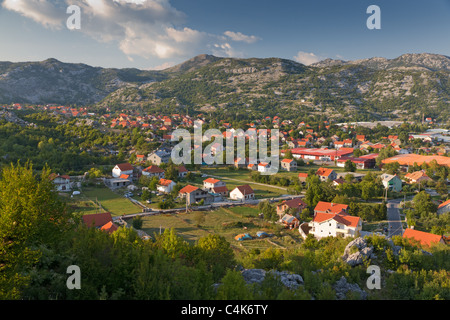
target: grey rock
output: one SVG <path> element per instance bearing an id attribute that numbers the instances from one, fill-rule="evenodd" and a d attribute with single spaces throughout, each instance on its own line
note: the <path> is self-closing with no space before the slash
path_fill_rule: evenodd
<path id="1" fill-rule="evenodd" d="M 366 239 L 360 237 L 351 241 L 345 248 L 343 256 L 341 257 L 343 261 L 353 267 L 354 266 L 362 264 L 366 260 L 375 258 L 374 252 L 374 248 L 368 245 L 368 243 Z M 356 249 L 353 248 L 357 248 L 357 252 L 352 252 Z"/>
<path id="2" fill-rule="evenodd" d="M 360 299 L 365 300 L 367 299 L 368 294 L 364 290 L 360 288 L 358 284 L 354 284 L 348 283 L 346 278 L 343 275 L 333 286 L 334 291 L 335 290 L 336 294 L 336 298 L 339 300 L 343 300 L 347 299 L 347 295 L 350 291 L 351 292 L 359 294 Z"/>
<path id="3" fill-rule="evenodd" d="M 265 270 L 261 269 L 245 269 L 241 271 L 242 275 L 247 284 L 260 283 L 264 280 L 267 273 L 269 273 L 280 279 L 280 280 L 287 288 L 295 290 L 304 283 L 303 279 L 300 275 L 291 273 L 284 271 L 271 270 L 266 272 Z"/>

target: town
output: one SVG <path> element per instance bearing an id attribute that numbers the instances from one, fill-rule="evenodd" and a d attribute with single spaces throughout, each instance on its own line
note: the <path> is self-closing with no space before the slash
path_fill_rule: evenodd
<path id="1" fill-rule="evenodd" d="M 43 173 L 48 167 L 53 171 L 48 177 L 58 198 L 85 227 L 115 238 L 124 232 L 133 232 L 142 242 L 160 246 L 167 240 L 187 254 L 184 248 L 195 247 L 216 235 L 228 249 L 229 262 L 239 260 L 244 269 L 239 273 L 249 285 L 257 277 L 262 284 L 272 268 L 284 284 L 285 290 L 303 299 L 314 297 L 329 299 L 346 299 L 351 294 L 367 300 L 367 291 L 351 287 L 344 276 L 329 290 L 327 286 L 310 288 L 310 293 L 303 292 L 307 279 L 322 262 L 315 262 L 300 274 L 287 272 L 283 266 L 290 259 L 297 259 L 300 250 L 314 250 L 316 259 L 320 259 L 331 238 L 331 246 L 344 245 L 345 249 L 338 260 L 355 272 L 387 250 L 381 243 L 393 247 L 382 263 L 392 268 L 402 265 L 400 261 L 417 261 L 404 255 L 421 250 L 419 255 L 441 256 L 448 249 L 450 230 L 449 218 L 450 202 L 448 189 L 450 174 L 450 131 L 426 116 L 421 123 L 387 121 L 356 123 L 334 123 L 323 118 L 311 117 L 299 123 L 278 116 L 249 120 L 244 128 L 235 127 L 238 123 L 221 121 L 201 113 L 195 115 L 106 112 L 65 106 L 12 104 L 3 106 L 0 112 L 0 132 L 8 132 L 8 138 L 1 141 L 0 161 L 4 167 L 26 158 L 33 162 L 33 169 Z M 179 141 L 171 138 L 174 130 L 183 129 L 193 134 L 197 123 L 202 125 L 202 132 L 212 128 L 218 129 L 226 139 L 229 132 L 246 132 L 245 158 L 235 158 L 233 162 L 174 164 L 171 153 Z M 260 133 L 267 134 L 267 142 L 273 143 L 270 133 L 275 130 L 279 133 L 278 152 L 279 161 L 275 173 L 267 174 L 273 163 L 250 158 L 248 143 Z M 201 156 L 225 157 L 223 144 L 203 138 L 200 145 L 194 145 L 189 152 L 192 159 L 195 148 L 211 152 Z M 176 257 L 178 251 L 166 251 Z M 372 292 L 373 298 L 380 298 Z"/>
<path id="2" fill-rule="evenodd" d="M 386 235 L 414 235 L 417 240 L 430 238 L 430 232 L 437 233 L 433 238 L 440 242 L 447 242 L 448 228 L 424 228 L 412 205 L 414 197 L 424 192 L 433 205 L 438 216 L 450 210 L 448 195 L 450 152 L 450 130 L 440 128 L 431 118 L 425 118 L 422 124 L 386 122 L 389 126 L 360 124 L 334 124 L 327 121 L 303 121 L 297 124 L 279 117 L 255 119 L 248 123 L 247 132 L 276 129 L 280 132 L 280 166 L 275 175 L 263 177 L 270 164 L 265 162 L 249 163 L 248 158 L 235 160 L 234 164 L 173 165 L 170 153 L 177 142 L 171 140 L 173 130 L 182 128 L 193 131 L 195 125 L 215 122 L 212 127 L 233 132 L 236 128 L 229 123 L 213 120 L 202 114 L 192 117 L 188 115 L 138 115 L 122 113 L 106 113 L 99 115 L 86 109 L 47 105 L 41 106 L 14 104 L 2 107 L 7 112 L 45 114 L 61 125 L 76 121 L 77 125 L 97 129 L 105 135 L 133 134 L 132 142 L 123 148 L 110 143 L 103 152 L 117 162 L 92 167 L 85 171 L 77 170 L 77 175 L 72 175 L 75 170 L 55 173 L 53 179 L 56 189 L 77 210 L 108 216 L 109 230 L 114 230 L 126 220 L 143 219 L 148 238 L 157 226 L 152 223 L 151 217 L 171 212 L 188 213 L 197 211 L 222 210 L 247 211 L 264 217 L 262 208 L 265 202 L 276 213 L 268 219 L 277 225 L 296 232 L 295 237 L 312 234 L 318 238 L 329 235 L 346 237 L 374 233 Z M 378 221 L 361 217 L 353 220 L 356 210 L 349 214 L 349 205 L 372 205 L 376 203 L 386 206 L 394 205 L 401 222 L 394 231 L 387 214 L 381 215 Z M 332 190 L 320 197 L 312 195 L 311 183 L 325 185 Z M 212 143 L 211 156 L 223 151 L 222 145 Z M 117 204 L 103 203 L 102 197 L 115 197 Z M 321 230 L 322 221 L 339 221 L 325 229 Z M 420 132 L 406 131 L 420 126 Z M 388 132 L 392 133 L 385 136 L 379 134 Z M 155 146 L 152 151 L 147 145 Z M 329 205 L 326 209 L 317 208 Z"/>

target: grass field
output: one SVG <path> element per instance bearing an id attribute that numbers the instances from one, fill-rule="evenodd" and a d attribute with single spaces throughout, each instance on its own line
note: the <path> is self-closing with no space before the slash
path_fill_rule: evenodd
<path id="1" fill-rule="evenodd" d="M 131 214 L 141 212 L 141 208 L 137 206 L 121 195 L 115 193 L 106 187 L 85 187 L 81 194 L 68 199 L 69 204 L 73 207 L 75 211 L 84 214 L 90 214 L 102 212 L 110 212 L 114 216 L 118 216 L 126 214 Z"/>
<path id="2" fill-rule="evenodd" d="M 250 206 L 241 206 L 243 207 L 222 208 L 212 211 L 171 214 L 143 217 L 143 231 L 152 236 L 170 228 L 174 228 L 178 234 L 189 243 L 194 243 L 201 237 L 211 234 L 218 234 L 224 237 L 232 246 L 236 250 L 241 252 L 256 248 L 263 250 L 272 247 L 286 248 L 301 242 L 299 234 L 297 230 L 288 230 L 284 229 L 280 226 L 269 223 L 257 218 L 259 211 L 256 207 Z M 235 240 L 235 236 L 242 233 L 248 233 L 255 238 L 251 240 L 239 241 Z M 271 238 L 260 239 L 255 236 L 258 231 L 264 231 L 269 234 L 273 234 Z M 199 221 L 199 215 L 203 215 L 203 221 Z"/>
<path id="3" fill-rule="evenodd" d="M 213 176 L 220 177 L 220 179 L 227 183 L 227 187 L 230 192 L 236 187 L 241 185 L 246 184 L 250 185 L 255 192 L 255 198 L 265 198 L 276 197 L 287 194 L 287 188 L 283 187 L 266 184 L 259 184 L 251 180 L 251 172 L 245 169 L 231 170 L 225 167 L 219 167 L 217 168 L 202 168 L 202 173 Z M 201 182 L 207 178 L 202 178 Z"/>

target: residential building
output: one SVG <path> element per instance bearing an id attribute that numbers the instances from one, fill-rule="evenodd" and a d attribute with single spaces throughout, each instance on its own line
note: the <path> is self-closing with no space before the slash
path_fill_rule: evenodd
<path id="1" fill-rule="evenodd" d="M 282 170 L 291 171 L 296 171 L 297 169 L 297 162 L 293 159 L 284 159 L 280 162 L 281 164 L 281 168 Z"/>
<path id="2" fill-rule="evenodd" d="M 291 214 L 298 217 L 298 215 L 303 209 L 307 208 L 307 204 L 300 198 L 296 198 L 289 200 L 285 200 L 280 204 L 278 204 L 276 209 L 277 213 L 280 218 L 289 211 L 289 214 Z"/>
<path id="3" fill-rule="evenodd" d="M 163 193 L 170 193 L 173 189 L 173 188 L 176 184 L 174 181 L 166 179 L 160 179 L 157 185 L 157 190 Z"/>
<path id="4" fill-rule="evenodd" d="M 62 192 L 71 191 L 72 187 L 70 176 L 66 175 L 52 174 L 51 173 L 50 178 L 55 186 L 56 190 L 60 192 Z"/>
<path id="5" fill-rule="evenodd" d="M 206 205 L 210 203 L 213 202 L 213 196 L 208 193 L 210 192 L 207 191 L 191 185 L 187 185 L 179 191 L 179 196 L 182 198 L 186 198 L 186 203 L 189 205 L 200 202 L 202 199 Z"/>
<path id="6" fill-rule="evenodd" d="M 189 171 L 187 170 L 185 166 L 182 165 L 177 168 L 178 173 L 178 177 L 181 178 L 187 177 L 185 176 L 187 175 Z"/>
<path id="7" fill-rule="evenodd" d="M 162 164 L 163 163 L 168 163 L 171 157 L 171 153 L 166 150 L 158 150 L 148 155 L 147 160 L 147 161 L 151 161 L 151 163 L 158 166 Z"/>
<path id="8" fill-rule="evenodd" d="M 442 235 L 438 235 L 425 232 L 408 228 L 404 230 L 403 237 L 403 238 L 407 238 L 413 240 L 413 241 L 417 241 L 423 246 L 429 247 L 439 243 L 445 244 L 445 242 Z"/>
<path id="9" fill-rule="evenodd" d="M 308 178 L 308 174 L 306 173 L 299 173 L 298 176 L 299 181 L 303 183 L 306 183 L 306 179 Z"/>
<path id="10" fill-rule="evenodd" d="M 262 162 L 257 165 L 257 170 L 262 173 L 264 173 L 269 172 L 270 168 L 270 167 L 269 163 L 263 162 Z"/>
<path id="11" fill-rule="evenodd" d="M 319 212 L 315 213 L 313 220 L 308 224 L 309 233 L 314 235 L 318 239 L 325 237 L 331 236 L 336 237 L 358 237 L 362 229 L 362 222 L 361 218 L 354 216 L 349 215 L 344 211 L 338 213 L 330 212 L 331 213 Z"/>
<path id="12" fill-rule="evenodd" d="M 156 165 L 152 165 L 142 170 L 142 175 L 150 177 L 150 178 L 155 176 L 160 179 L 164 178 L 165 176 L 165 171 Z"/>
<path id="13" fill-rule="evenodd" d="M 300 223 L 300 222 L 296 217 L 289 214 L 284 214 L 280 221 L 286 228 L 293 229 L 299 227 Z"/>
<path id="14" fill-rule="evenodd" d="M 392 190 L 390 191 L 400 192 L 402 189 L 402 180 L 396 175 L 394 175 L 386 174 L 385 173 L 380 176 L 382 180 L 383 186 L 387 189 Z"/>
<path id="15" fill-rule="evenodd" d="M 332 213 L 336 214 L 342 212 L 342 211 L 347 214 L 348 214 L 348 205 L 344 204 L 333 203 L 321 201 L 320 200 L 314 209 L 314 214 L 321 213 Z"/>
<path id="16" fill-rule="evenodd" d="M 221 187 L 225 187 L 226 185 L 226 183 L 220 180 L 213 178 L 209 178 L 203 181 L 203 189 L 208 191 L 211 192 L 215 188 Z"/>
<path id="17" fill-rule="evenodd" d="M 230 198 L 234 200 L 240 200 L 242 201 L 254 199 L 255 195 L 253 189 L 248 185 L 242 185 L 244 186 L 239 186 L 234 189 L 230 192 Z"/>
<path id="18" fill-rule="evenodd" d="M 425 172 L 425 170 L 421 170 L 411 173 L 407 173 L 405 176 L 407 183 L 423 183 L 432 180 Z"/>
<path id="19" fill-rule="evenodd" d="M 336 179 L 337 179 L 337 174 L 333 169 L 327 168 L 319 168 L 316 173 L 317 177 L 318 175 L 321 181 L 328 181 L 326 180 L 332 181 Z"/>
<path id="20" fill-rule="evenodd" d="M 121 163 L 123 164 L 118 164 L 113 168 L 112 172 L 112 176 L 115 178 L 119 178 L 122 174 L 128 175 L 132 177 L 133 175 L 134 168 L 133 167 L 130 163 Z"/>
<path id="21" fill-rule="evenodd" d="M 437 211 L 438 214 L 442 214 L 448 212 L 450 212 L 450 199 L 442 203 L 438 206 Z"/>
<path id="22" fill-rule="evenodd" d="M 106 213 L 91 214 L 85 215 L 82 216 L 83 223 L 89 228 L 93 227 L 107 232 L 112 233 L 118 229 L 118 226 L 113 222 L 111 214 L 108 212 L 104 212 Z"/>

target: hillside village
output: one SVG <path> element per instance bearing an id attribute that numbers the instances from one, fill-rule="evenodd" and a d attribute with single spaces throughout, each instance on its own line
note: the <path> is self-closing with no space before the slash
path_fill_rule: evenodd
<path id="1" fill-rule="evenodd" d="M 338 190 L 347 184 L 361 182 L 368 173 L 375 174 L 383 189 L 380 199 L 411 198 L 423 189 L 431 195 L 439 213 L 447 212 L 449 208 L 448 201 L 450 138 L 449 130 L 442 129 L 430 118 L 425 118 L 422 124 L 423 132 L 411 132 L 406 135 L 399 129 L 399 134 L 389 134 L 378 139 L 371 138 L 371 129 L 364 124 L 342 124 L 338 126 L 327 121 L 313 125 L 304 121 L 298 123 L 275 116 L 248 122 L 246 130 L 276 129 L 280 130 L 280 163 L 279 174 L 285 178 L 283 182 L 286 192 L 274 197 L 266 197 L 264 193 L 255 195 L 255 181 L 259 181 L 269 165 L 263 162 L 249 163 L 248 159 L 235 159 L 235 165 L 220 165 L 230 170 L 247 170 L 251 179 L 230 187 L 228 179 L 221 179 L 217 165 L 211 166 L 188 165 L 174 166 L 171 162 L 171 152 L 174 144 L 171 140 L 171 131 L 181 128 L 193 129 L 196 123 L 208 125 L 212 120 L 202 113 L 194 116 L 176 114 L 166 115 L 138 115 L 131 113 L 106 113 L 99 115 L 86 109 L 52 105 L 42 106 L 25 106 L 15 104 L 2 107 L 12 112 L 42 112 L 58 118 L 63 124 L 75 118 L 77 125 L 96 127 L 105 132 L 138 130 L 147 142 L 157 142 L 157 148 L 148 153 L 133 146 L 129 148 L 123 162 L 110 164 L 111 172 L 100 174 L 102 184 L 137 205 L 135 214 L 153 214 L 173 209 L 183 211 L 206 210 L 222 206 L 257 205 L 266 201 L 271 202 L 276 210 L 276 222 L 288 229 L 296 229 L 305 240 L 309 233 L 319 238 L 326 235 L 352 237 L 362 235 L 364 220 L 348 214 L 348 204 L 327 202 L 309 203 L 310 217 L 301 216 L 301 212 L 309 207 L 304 201 L 311 175 L 318 177 L 320 182 L 328 183 Z M 82 178 L 72 178 L 66 173 L 59 173 L 52 178 L 59 192 L 78 192 L 89 175 L 86 171 Z M 233 130 L 233 124 L 218 120 L 214 125 L 226 134 L 226 130 Z M 403 123 L 386 123 L 392 126 L 385 128 L 395 132 Z M 123 151 L 109 148 L 108 153 L 116 155 Z M 406 229 L 413 230 L 414 226 L 404 222 Z M 333 135 L 328 134 L 332 125 L 336 128 Z M 325 205 L 331 206 L 324 211 L 318 208 Z M 380 234 L 389 235 L 385 227 Z M 440 235 L 446 240 L 449 233 Z M 325 220 L 329 226 L 323 230 Z M 116 212 L 115 216 L 126 216 Z M 270 186 L 272 182 L 264 182 Z"/>

